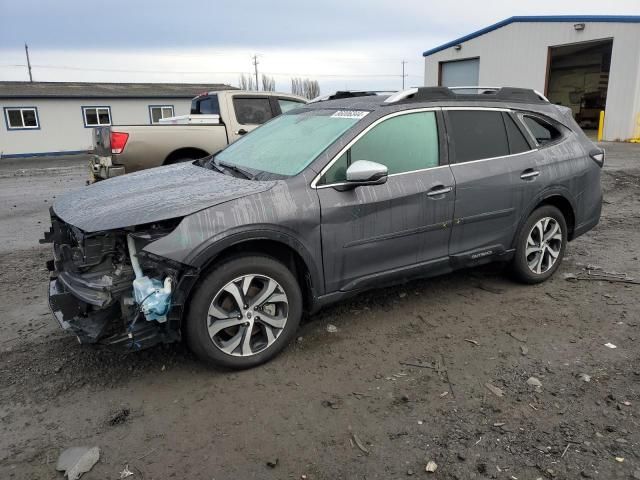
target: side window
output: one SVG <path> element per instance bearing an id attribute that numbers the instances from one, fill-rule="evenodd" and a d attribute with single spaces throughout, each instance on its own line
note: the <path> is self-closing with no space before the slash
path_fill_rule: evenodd
<path id="1" fill-rule="evenodd" d="M 111 120 L 110 107 L 82 107 L 83 113 L 83 118 L 85 127 L 101 126 L 105 126 L 111 125 Z"/>
<path id="2" fill-rule="evenodd" d="M 452 147 L 453 156 L 452 163 L 458 163 L 509 155 L 509 147 L 504 123 L 501 112 L 497 111 L 467 110 L 449 110 L 448 114 L 449 122 L 449 136 Z"/>
<path id="3" fill-rule="evenodd" d="M 537 117 L 525 115 L 521 118 L 539 145 L 544 145 L 553 142 L 559 139 L 562 135 L 560 131 L 549 123 Z"/>
<path id="4" fill-rule="evenodd" d="M 510 153 L 513 154 L 525 152 L 531 150 L 530 146 L 522 132 L 518 127 L 512 117 L 506 112 L 503 116 L 506 126 L 510 150 Z"/>
<path id="5" fill-rule="evenodd" d="M 419 112 L 392 117 L 375 126 L 355 143 L 352 147 L 339 158 L 325 174 L 320 183 L 329 184 L 344 182 L 346 178 L 346 169 L 353 163 L 359 160 L 367 160 L 379 163 L 387 166 L 389 174 L 393 174 L 413 171 L 438 166 L 439 162 L 439 150 L 437 124 L 434 112 Z"/>
<path id="6" fill-rule="evenodd" d="M 260 125 L 272 118 L 272 114 L 270 102 L 268 98 L 249 98 L 235 97 L 233 100 L 234 107 L 238 123 L 246 125 Z"/>
<path id="7" fill-rule="evenodd" d="M 280 107 L 282 113 L 284 113 L 290 110 L 300 107 L 304 105 L 304 104 L 305 103 L 296 101 L 284 99 L 278 99 L 278 103 Z"/>

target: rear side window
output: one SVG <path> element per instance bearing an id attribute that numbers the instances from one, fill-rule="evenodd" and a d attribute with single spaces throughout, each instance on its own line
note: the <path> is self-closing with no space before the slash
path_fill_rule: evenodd
<path id="1" fill-rule="evenodd" d="M 472 110 L 464 111 L 450 110 L 448 114 L 449 122 L 449 135 L 452 149 L 453 163 L 458 163 L 509 155 L 509 147 L 505 127 L 501 111 L 476 111 Z"/>
<path id="2" fill-rule="evenodd" d="M 353 163 L 359 160 L 367 160 L 379 163 L 387 166 L 389 174 L 403 173 L 438 166 L 439 162 L 439 150 L 437 124 L 434 112 L 421 112 L 401 115 L 387 119 L 374 127 L 362 137 L 346 152 L 339 158 L 325 174 L 320 183 L 325 184 L 340 183 L 346 181 L 346 169 Z"/>
<path id="3" fill-rule="evenodd" d="M 543 145 L 554 142 L 562 137 L 561 132 L 555 127 L 549 123 L 537 117 L 526 115 L 523 116 L 523 121 L 539 145 Z"/>
<path id="4" fill-rule="evenodd" d="M 518 127 L 513 119 L 510 115 L 505 113 L 503 118 L 506 126 L 510 150 L 510 154 L 515 154 L 525 152 L 531 150 L 530 146 L 522 132 Z"/>
<path id="5" fill-rule="evenodd" d="M 247 98 L 237 97 L 233 99 L 237 122 L 246 125 L 259 125 L 264 123 L 272 118 L 271 104 L 268 98 Z"/>

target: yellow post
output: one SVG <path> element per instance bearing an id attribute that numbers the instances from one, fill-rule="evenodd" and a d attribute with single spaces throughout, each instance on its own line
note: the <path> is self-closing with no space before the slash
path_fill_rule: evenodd
<path id="1" fill-rule="evenodd" d="M 604 118 L 605 119 L 605 110 L 601 111 L 600 110 L 599 121 L 597 137 L 597 141 L 600 142 L 603 140 Z"/>

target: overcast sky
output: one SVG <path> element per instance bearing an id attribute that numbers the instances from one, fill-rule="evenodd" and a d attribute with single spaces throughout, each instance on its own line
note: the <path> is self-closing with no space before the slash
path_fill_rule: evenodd
<path id="1" fill-rule="evenodd" d="M 406 60 L 407 86 L 423 84 L 423 51 L 514 15 L 593 14 L 640 15 L 640 0 L 535 0 L 452 1 L 400 0 L 387 1 L 311 0 L 214 1 L 196 0 L 111 0 L 100 2 L 88 0 L 0 0 L 0 80 L 26 80 L 24 41 L 29 44 L 34 80 L 47 81 L 208 82 L 237 84 L 240 73 L 252 73 L 251 55 L 258 54 L 260 72 L 274 76 L 278 90 L 289 91 L 291 76 L 309 77 L 318 80 L 324 92 L 345 88 L 396 89 L 401 88 L 401 61 Z"/>

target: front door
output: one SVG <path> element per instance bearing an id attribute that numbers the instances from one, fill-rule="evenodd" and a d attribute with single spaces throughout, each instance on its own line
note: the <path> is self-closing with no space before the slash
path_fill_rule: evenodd
<path id="1" fill-rule="evenodd" d="M 321 207 L 321 230 L 326 292 L 364 288 L 385 278 L 429 268 L 446 268 L 448 264 L 448 244 L 455 192 L 452 173 L 448 165 L 441 165 L 436 111 L 419 111 L 396 114 L 381 120 L 369 127 L 331 166 L 320 179 L 317 189 Z M 369 160 L 388 166 L 389 177 L 385 184 L 344 190 L 346 168 L 356 160 Z"/>

